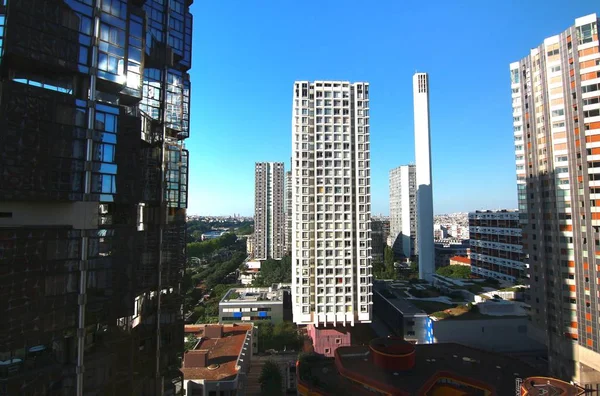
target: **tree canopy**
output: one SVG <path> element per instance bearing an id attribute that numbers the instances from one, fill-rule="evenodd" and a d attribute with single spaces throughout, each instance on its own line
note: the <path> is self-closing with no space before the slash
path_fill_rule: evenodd
<path id="1" fill-rule="evenodd" d="M 213 288 L 217 285 L 223 282 L 226 277 L 231 273 L 238 269 L 243 263 L 246 257 L 246 253 L 236 252 L 231 259 L 223 263 L 208 268 L 208 274 L 204 280 L 205 285 L 209 290 Z M 204 274 L 204 271 L 200 274 Z"/>
<path id="2" fill-rule="evenodd" d="M 260 271 L 253 283 L 253 287 L 266 287 L 271 285 L 274 283 L 290 283 L 292 275 L 291 262 L 291 256 L 285 256 L 280 260 L 273 260 L 271 259 L 262 261 Z"/>
<path id="3" fill-rule="evenodd" d="M 268 396 L 283 396 L 282 385 L 283 379 L 279 368 L 275 362 L 271 360 L 267 360 L 263 365 L 259 379 L 259 383 L 261 384 L 261 394 Z"/>
<path id="4" fill-rule="evenodd" d="M 253 225 L 249 224 L 244 224 L 244 225 L 236 229 L 236 234 L 239 235 L 248 235 L 252 234 L 254 229 Z"/>
<path id="5" fill-rule="evenodd" d="M 258 334 L 258 346 L 260 353 L 270 349 L 280 351 L 285 349 L 298 351 L 302 347 L 304 340 L 302 336 L 298 333 L 296 325 L 290 322 L 280 322 L 274 325 L 270 322 L 261 322 L 256 323 Z"/>
<path id="6" fill-rule="evenodd" d="M 373 274 L 376 279 L 398 279 L 398 270 L 394 266 L 394 255 L 393 251 L 389 246 L 385 246 L 384 251 L 384 262 L 377 262 L 373 263 Z"/>
<path id="7" fill-rule="evenodd" d="M 448 266 L 442 267 L 436 270 L 436 274 L 443 276 L 458 279 L 466 279 L 470 277 L 471 271 L 470 266 L 456 265 L 450 265 Z"/>
<path id="8" fill-rule="evenodd" d="M 237 238 L 235 234 L 227 233 L 220 237 L 213 239 L 200 242 L 193 242 L 187 244 L 187 251 L 188 257 L 202 257 L 210 254 L 214 252 L 219 249 L 228 247 L 235 244 Z"/>

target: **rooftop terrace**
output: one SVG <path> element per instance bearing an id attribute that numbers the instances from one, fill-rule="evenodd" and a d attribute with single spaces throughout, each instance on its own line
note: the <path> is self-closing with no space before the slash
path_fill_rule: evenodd
<path id="1" fill-rule="evenodd" d="M 513 358 L 476 349 L 457 344 L 422 344 L 414 345 L 414 352 L 408 351 L 402 344 L 396 347 L 394 343 L 405 343 L 401 340 L 376 339 L 368 346 L 339 347 L 336 351 L 336 358 L 324 358 L 316 355 L 299 363 L 300 380 L 312 389 L 317 389 L 329 394 L 348 394 L 359 395 L 361 386 L 367 386 L 392 395 L 461 394 L 476 394 L 477 390 L 487 389 L 494 395 L 504 395 L 515 394 L 515 380 L 543 374 L 524 363 Z M 398 357 L 399 366 L 393 362 Z M 400 366 L 404 366 L 405 370 L 398 370 Z M 381 365 L 388 364 L 388 369 Z"/>
<path id="2" fill-rule="evenodd" d="M 262 302 L 283 302 L 285 287 L 280 287 L 276 284 L 271 287 L 267 288 L 234 288 L 229 290 L 223 297 L 220 303 L 249 303 L 261 301 Z"/>

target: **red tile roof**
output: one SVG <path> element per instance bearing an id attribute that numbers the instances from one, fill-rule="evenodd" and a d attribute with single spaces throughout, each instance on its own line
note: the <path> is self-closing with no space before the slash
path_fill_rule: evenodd
<path id="1" fill-rule="evenodd" d="M 233 380 L 237 374 L 236 363 L 242 349 L 248 331 L 252 330 L 252 324 L 223 325 L 223 337 L 211 339 L 203 338 L 199 345 L 198 344 L 194 351 L 207 351 L 207 367 L 185 367 L 181 369 L 185 380 L 205 380 L 210 381 Z M 204 332 L 205 325 L 185 325 L 185 333 L 195 333 Z M 188 353 L 184 357 L 184 362 Z"/>
<path id="2" fill-rule="evenodd" d="M 471 262 L 470 258 L 461 256 L 454 256 L 449 259 L 451 261 L 456 261 L 461 263 L 470 265 L 471 263 Z"/>

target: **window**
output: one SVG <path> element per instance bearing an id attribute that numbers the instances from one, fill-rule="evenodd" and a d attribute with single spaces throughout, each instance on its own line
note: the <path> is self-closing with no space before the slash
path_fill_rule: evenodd
<path id="1" fill-rule="evenodd" d="M 577 37 L 580 45 L 594 41 L 593 40 L 593 35 L 597 35 L 597 26 L 595 21 L 591 23 L 577 27 Z"/>
<path id="2" fill-rule="evenodd" d="M 563 116 L 564 114 L 564 109 L 560 109 L 556 110 L 553 110 L 551 114 L 554 117 L 559 116 Z"/>
<path id="3" fill-rule="evenodd" d="M 512 70 L 511 71 L 511 82 L 512 84 L 516 84 L 520 82 L 520 76 L 519 71 L 518 69 L 514 69 Z"/>
<path id="4" fill-rule="evenodd" d="M 590 85 L 583 86 L 581 87 L 582 93 L 584 93 L 596 91 L 599 89 L 599 84 L 592 84 Z"/>
<path id="5" fill-rule="evenodd" d="M 329 354 L 330 352 L 330 348 L 325 348 L 324 351 L 325 354 Z M 328 308 L 330 308 L 329 306 Z"/>

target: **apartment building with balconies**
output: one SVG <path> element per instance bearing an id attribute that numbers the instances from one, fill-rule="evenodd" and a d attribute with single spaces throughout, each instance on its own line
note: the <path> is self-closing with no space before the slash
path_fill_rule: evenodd
<path id="1" fill-rule="evenodd" d="M 561 33 L 547 38 L 539 45 L 531 49 L 528 55 L 519 61 L 510 64 L 510 81 L 512 93 L 513 127 L 520 220 L 523 248 L 528 269 L 529 292 L 525 299 L 531 306 L 532 329 L 548 345 L 551 374 L 600 391 L 600 280 L 600 170 L 600 46 L 598 38 L 598 15 L 592 14 L 576 19 L 574 24 Z"/>
<path id="2" fill-rule="evenodd" d="M 293 319 L 297 324 L 312 324 L 316 326 L 339 325 L 344 326 L 362 322 L 370 322 L 372 311 L 371 239 L 370 218 L 370 149 L 369 84 L 365 82 L 351 83 L 347 81 L 296 81 L 293 88 L 292 121 L 292 268 Z"/>
<path id="3" fill-rule="evenodd" d="M 517 210 L 474 211 L 468 214 L 469 221 L 471 272 L 481 277 L 492 278 L 502 281 L 512 283 L 524 280 L 526 269 L 521 238 L 522 234 L 519 221 L 519 214 Z"/>
<path id="4" fill-rule="evenodd" d="M 285 199 L 284 194 L 284 164 L 280 162 L 260 162 L 255 164 L 255 203 L 253 255 L 255 259 L 260 260 L 275 259 L 279 260 L 285 255 L 285 222 L 284 203 Z"/>

